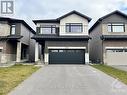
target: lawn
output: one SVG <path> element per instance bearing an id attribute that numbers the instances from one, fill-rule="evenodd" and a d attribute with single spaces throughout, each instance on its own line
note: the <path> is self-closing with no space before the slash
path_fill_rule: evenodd
<path id="1" fill-rule="evenodd" d="M 8 91 L 9 92 L 20 83 L 34 72 L 38 70 L 39 68 L 40 67 L 36 67 L 32 65 L 27 66 L 29 65 L 25 66 L 27 65 L 15 65 L 15 66 L 3 68 L 0 68 L 0 95 L 7 95 Z"/>
<path id="2" fill-rule="evenodd" d="M 105 65 L 90 65 L 93 67 L 100 70 L 109 75 L 115 78 L 116 78 L 126 84 L 127 84 L 127 72 L 125 71 L 119 70 L 109 66 Z"/>

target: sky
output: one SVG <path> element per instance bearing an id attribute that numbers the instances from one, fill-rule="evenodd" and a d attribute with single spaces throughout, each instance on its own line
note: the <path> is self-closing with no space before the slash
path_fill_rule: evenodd
<path id="1" fill-rule="evenodd" d="M 111 12 L 116 10 L 120 10 L 122 12 L 127 14 L 127 0 L 14 0 L 14 14 L 12 15 L 5 15 L 3 16 L 8 16 L 10 17 L 22 19 L 26 21 L 34 30 L 35 28 L 35 26 L 32 20 L 41 19 L 54 19 L 59 17 L 73 10 L 75 10 L 82 13 L 83 14 L 87 15 L 87 16 L 92 18 L 92 20 L 89 25 L 90 28 L 93 25 L 97 19 Z"/>

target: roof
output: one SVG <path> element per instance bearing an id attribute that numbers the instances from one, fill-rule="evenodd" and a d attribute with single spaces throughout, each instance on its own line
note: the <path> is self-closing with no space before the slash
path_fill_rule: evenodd
<path id="1" fill-rule="evenodd" d="M 77 11 L 74 10 L 56 19 L 52 19 L 42 20 L 33 20 L 33 21 L 35 24 L 39 22 L 46 23 L 59 23 L 61 19 L 62 19 L 72 14 L 76 14 L 82 17 L 87 19 L 89 23 L 91 20 L 91 18 Z"/>
<path id="2" fill-rule="evenodd" d="M 5 17 L 0 17 L 0 21 L 7 21 L 11 23 L 21 23 L 26 27 L 34 34 L 36 33 L 24 20 L 11 18 Z"/>
<path id="3" fill-rule="evenodd" d="M 18 35 L 11 35 L 7 36 L 0 36 L 0 40 L 6 39 L 5 40 L 7 39 L 12 40 L 16 40 L 22 38 L 24 36 Z"/>
<path id="4" fill-rule="evenodd" d="M 122 16 L 126 18 L 127 18 L 127 15 L 123 13 L 118 10 L 117 10 L 115 11 L 114 11 L 98 19 L 93 26 L 89 29 L 89 33 L 91 33 L 92 30 L 99 25 L 100 22 L 104 19 L 114 14 L 117 14 Z"/>
<path id="5" fill-rule="evenodd" d="M 127 40 L 127 35 L 102 35 L 100 38 L 103 40 Z"/>
<path id="6" fill-rule="evenodd" d="M 34 20 L 32 21 L 36 24 L 37 23 L 59 23 L 60 21 L 56 19 L 47 19 L 43 20 Z"/>
<path id="7" fill-rule="evenodd" d="M 80 41 L 85 40 L 89 40 L 91 38 L 88 36 L 45 36 L 39 35 L 35 35 L 31 38 L 37 40 L 49 40 L 54 41 L 54 40 L 56 41 L 61 40 L 59 41 L 64 40 L 79 40 Z"/>

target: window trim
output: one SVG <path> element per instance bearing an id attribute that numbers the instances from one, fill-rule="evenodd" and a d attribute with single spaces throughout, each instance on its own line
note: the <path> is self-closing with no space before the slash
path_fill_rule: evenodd
<path id="1" fill-rule="evenodd" d="M 53 32 L 53 28 L 55 28 L 55 33 L 56 35 L 56 25 L 47 25 L 43 26 L 40 26 L 40 32 L 38 33 L 40 34 L 45 34 L 45 33 L 42 32 L 44 31 L 41 31 L 41 29 L 46 28 L 47 28 L 51 29 L 50 34 L 47 34 L 46 35 L 54 34 Z"/>
<path id="2" fill-rule="evenodd" d="M 125 23 L 119 22 L 113 22 L 115 23 L 110 22 L 106 25 L 109 27 L 110 26 L 111 27 L 111 31 L 108 30 L 108 32 L 115 33 L 121 33 L 125 32 Z M 117 32 L 113 31 L 113 26 L 123 26 L 123 32 Z M 122 25 L 112 25 L 114 24 L 124 24 Z M 110 24 L 110 25 L 109 26 L 109 24 Z"/>
<path id="3" fill-rule="evenodd" d="M 66 26 L 66 32 L 69 33 L 82 33 L 83 31 L 83 23 L 66 23 L 65 28 Z M 71 26 L 81 26 L 81 31 L 79 32 L 72 32 L 71 30 Z M 79 25 L 70 25 L 72 24 L 81 24 Z M 67 26 L 70 26 L 69 27 L 69 31 L 68 31 Z M 67 25 L 67 24 L 68 24 L 69 25 Z"/>
<path id="4" fill-rule="evenodd" d="M 10 31 L 10 35 L 11 35 L 15 35 L 16 33 L 16 26 L 17 25 L 13 24 L 12 23 Z M 15 28 L 15 33 L 13 34 L 12 33 L 12 28 Z"/>

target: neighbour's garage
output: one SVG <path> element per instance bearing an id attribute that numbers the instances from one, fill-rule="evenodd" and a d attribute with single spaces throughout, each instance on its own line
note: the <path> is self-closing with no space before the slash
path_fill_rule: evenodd
<path id="1" fill-rule="evenodd" d="M 106 63 L 109 65 L 127 65 L 127 49 L 121 49 L 123 48 L 119 49 L 121 48 L 117 49 L 106 49 Z"/>
<path id="2" fill-rule="evenodd" d="M 49 64 L 85 64 L 85 50 L 76 50 L 72 49 L 74 50 L 70 49 L 50 49 L 49 52 Z"/>

